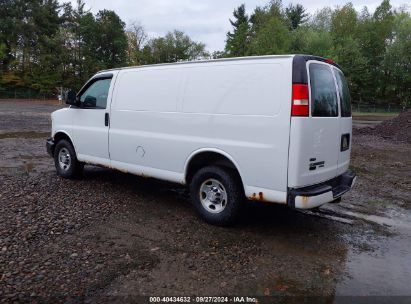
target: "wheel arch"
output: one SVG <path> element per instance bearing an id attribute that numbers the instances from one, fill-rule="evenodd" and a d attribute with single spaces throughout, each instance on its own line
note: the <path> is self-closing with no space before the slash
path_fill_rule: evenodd
<path id="1" fill-rule="evenodd" d="M 224 151 L 219 149 L 211 148 L 204 148 L 195 151 L 188 157 L 185 163 L 184 170 L 184 183 L 189 184 L 192 178 L 197 171 L 203 167 L 210 165 L 218 165 L 230 168 L 236 171 L 241 181 L 242 186 L 245 191 L 245 186 L 244 179 L 238 164 L 232 156 Z"/>
<path id="2" fill-rule="evenodd" d="M 77 151 L 73 141 L 71 137 L 67 132 L 63 131 L 56 131 L 54 135 L 53 136 L 54 142 L 56 146 L 58 142 L 64 139 L 68 140 L 71 144 L 72 145 L 74 150 L 77 156 Z"/>

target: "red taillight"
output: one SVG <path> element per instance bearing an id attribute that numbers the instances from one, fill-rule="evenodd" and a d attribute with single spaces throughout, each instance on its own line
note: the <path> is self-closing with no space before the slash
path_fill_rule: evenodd
<path id="1" fill-rule="evenodd" d="M 334 64 L 334 61 L 331 59 L 326 59 L 325 62 L 329 64 Z"/>
<path id="2" fill-rule="evenodd" d="M 308 117 L 309 115 L 309 96 L 308 85 L 304 84 L 293 84 L 292 101 L 292 108 L 291 115 L 293 116 Z"/>

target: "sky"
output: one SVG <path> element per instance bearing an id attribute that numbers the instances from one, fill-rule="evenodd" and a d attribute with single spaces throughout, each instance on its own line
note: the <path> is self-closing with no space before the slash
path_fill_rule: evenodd
<path id="1" fill-rule="evenodd" d="M 248 14 L 252 12 L 256 6 L 265 6 L 270 0 L 85 0 L 86 8 L 95 13 L 103 9 L 114 10 L 126 24 L 136 21 L 142 24 L 150 37 L 164 36 L 168 31 L 176 29 L 183 31 L 196 41 L 205 43 L 208 51 L 223 50 L 225 45 L 226 33 L 231 30 L 229 19 L 232 15 L 234 9 L 243 3 L 245 3 Z M 291 3 L 301 3 L 310 14 L 326 6 L 334 7 L 343 5 L 350 0 L 299 0 Z M 371 13 L 383 0 L 351 0 L 355 8 L 359 11 L 366 5 Z M 390 2 L 393 7 L 398 7 L 403 5 L 410 0 L 391 0 Z M 75 7 L 76 0 L 58 0 L 61 2 L 72 2 Z M 285 7 L 292 1 L 287 0 L 282 0 Z"/>

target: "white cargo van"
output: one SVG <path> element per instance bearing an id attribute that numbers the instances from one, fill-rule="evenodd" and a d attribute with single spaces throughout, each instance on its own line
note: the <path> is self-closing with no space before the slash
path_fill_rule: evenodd
<path id="1" fill-rule="evenodd" d="M 103 71 L 95 75 L 77 94 L 69 94 L 66 102 L 72 106 L 52 113 L 52 137 L 47 142 L 47 150 L 54 159 L 58 175 L 68 178 L 79 176 L 85 164 L 99 165 L 131 173 L 188 185 L 193 202 L 200 215 L 208 222 L 219 225 L 233 223 L 244 199 L 284 204 L 294 208 L 308 209 L 339 200 L 354 184 L 355 174 L 348 170 L 350 160 L 352 125 L 350 98 L 347 83 L 340 68 L 330 60 L 312 56 L 296 55 L 241 58 L 135 67 Z"/>

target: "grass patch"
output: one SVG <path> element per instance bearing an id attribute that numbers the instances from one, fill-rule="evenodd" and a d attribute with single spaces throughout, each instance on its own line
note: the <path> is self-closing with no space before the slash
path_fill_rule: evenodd
<path id="1" fill-rule="evenodd" d="M 30 131 L 26 132 L 16 132 L 4 133 L 0 133 L 0 139 L 15 139 L 19 138 L 30 139 L 47 138 L 50 137 L 50 132 L 37 132 Z"/>
<path id="2" fill-rule="evenodd" d="M 373 116 L 390 117 L 394 117 L 399 115 L 399 112 L 353 112 L 352 115 L 355 116 Z"/>

